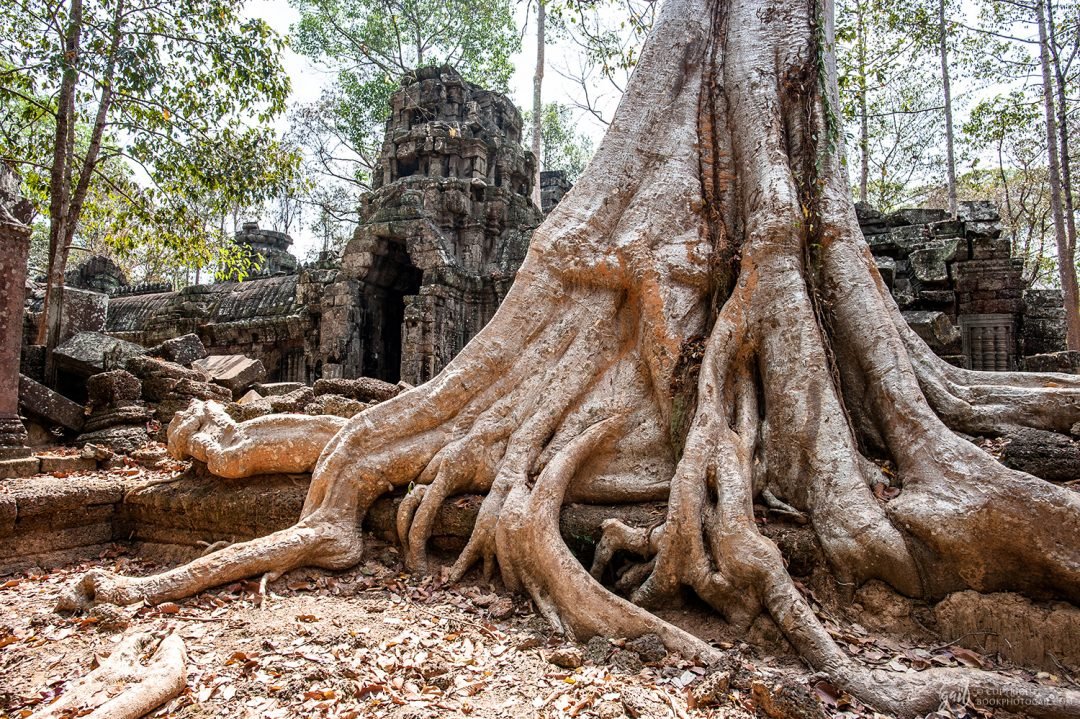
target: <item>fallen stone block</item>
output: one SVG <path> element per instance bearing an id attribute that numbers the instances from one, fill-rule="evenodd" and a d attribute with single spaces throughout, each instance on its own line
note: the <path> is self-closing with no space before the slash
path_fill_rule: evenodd
<path id="1" fill-rule="evenodd" d="M 269 398 L 260 398 L 242 404 L 238 402 L 231 402 L 227 404 L 225 408 L 227 413 L 237 422 L 243 422 L 273 413 Z"/>
<path id="2" fill-rule="evenodd" d="M 40 468 L 40 460 L 35 456 L 28 457 L 0 460 L 0 479 L 8 479 L 28 477 L 38 473 Z"/>
<path id="3" fill-rule="evenodd" d="M 232 400 L 232 394 L 227 388 L 207 382 L 199 382 L 185 379 L 180 381 L 172 388 L 172 394 L 177 396 L 188 397 L 205 400 L 228 401 Z"/>
<path id="4" fill-rule="evenodd" d="M 399 394 L 403 389 L 396 385 L 372 378 L 363 377 L 355 379 L 321 379 L 316 381 L 313 389 L 316 396 L 327 394 L 334 394 L 365 402 L 379 402 L 387 400 Z"/>
<path id="5" fill-rule="evenodd" d="M 90 472 L 97 470 L 97 462 L 93 459 L 75 455 L 40 455 L 40 472 L 45 474 L 64 473 Z"/>
<path id="6" fill-rule="evenodd" d="M 950 595 L 935 606 L 934 611 L 942 636 L 955 637 L 960 645 L 985 653 L 999 653 L 1008 660 L 1021 664 L 1041 667 L 1051 672 L 1060 672 L 1061 665 L 1080 665 L 1080 609 L 1063 602 L 1037 603 L 1014 593 L 981 594 L 971 591 L 962 591 Z"/>
<path id="7" fill-rule="evenodd" d="M 255 402 L 264 398 L 258 391 L 252 389 L 245 393 L 237 402 L 237 404 L 244 405 Z"/>
<path id="8" fill-rule="evenodd" d="M 109 410 L 95 411 L 84 423 L 83 432 L 89 433 L 121 425 L 142 425 L 153 418 L 154 414 L 152 409 L 140 403 Z"/>
<path id="9" fill-rule="evenodd" d="M 281 396 L 272 396 L 267 398 L 271 408 L 274 413 L 302 412 L 308 404 L 315 399 L 312 388 L 304 386 L 299 389 Z"/>
<path id="10" fill-rule="evenodd" d="M 84 425 L 85 417 L 83 406 L 67 398 L 24 375 L 20 375 L 19 396 L 20 407 L 29 415 L 42 419 L 51 424 L 58 425 L 79 432 Z"/>
<path id="11" fill-rule="evenodd" d="M 913 275 L 919 282 L 920 286 L 946 286 L 949 280 L 948 264 L 955 259 L 960 243 L 956 238 L 949 240 L 938 240 L 922 248 L 911 252 L 909 256 L 909 261 Z"/>
<path id="12" fill-rule="evenodd" d="M 266 376 L 265 368 L 260 360 L 254 360 L 242 355 L 212 355 L 193 363 L 193 366 L 206 372 L 213 382 L 229 389 L 234 397 L 240 397 L 246 389 L 257 382 L 262 382 Z"/>
<path id="13" fill-rule="evenodd" d="M 995 221 L 1000 219 L 998 211 L 993 202 L 988 200 L 975 200 L 971 201 L 962 201 L 957 204 L 958 219 L 964 221 Z"/>
<path id="14" fill-rule="evenodd" d="M 121 407 L 139 401 L 142 395 L 142 385 L 138 378 L 126 370 L 113 370 L 92 376 L 87 381 L 87 387 L 88 403 L 94 407 L 101 407 L 112 406 Z"/>
<path id="15" fill-rule="evenodd" d="M 1003 450 L 1001 460 L 1005 466 L 1025 472 L 1049 481 L 1068 481 L 1080 479 L 1080 442 L 1070 436 L 1056 432 L 1027 428 L 1021 428 L 1004 435 L 1008 441 Z"/>
<path id="16" fill-rule="evenodd" d="M 157 378 L 165 378 L 178 380 L 185 379 L 202 382 L 208 381 L 209 377 L 205 372 L 194 368 L 187 368 L 179 364 L 164 359 L 146 356 L 138 356 L 128 360 L 125 369 L 144 381 Z"/>
<path id="17" fill-rule="evenodd" d="M 146 445 L 150 437 L 144 424 L 142 425 L 116 425 L 81 434 L 76 440 L 76 444 L 83 445 L 89 444 L 107 448 L 113 453 L 126 454 L 130 455 Z"/>
<path id="18" fill-rule="evenodd" d="M 962 336 L 959 330 L 945 313 L 930 311 L 903 311 L 903 317 L 924 342 L 937 354 L 960 354 L 962 347 Z"/>
<path id="19" fill-rule="evenodd" d="M 879 272 L 887 286 L 891 289 L 893 285 L 896 273 L 896 261 L 889 257 L 882 256 L 878 257 L 874 257 L 875 263 Z"/>
<path id="20" fill-rule="evenodd" d="M 106 294 L 64 286 L 63 293 L 59 339 L 61 343 L 81 332 L 90 332 L 101 333 L 105 331 L 107 310 L 109 298 Z"/>
<path id="21" fill-rule="evenodd" d="M 299 382 L 278 382 L 274 383 L 256 383 L 252 389 L 263 397 L 279 396 L 287 394 L 303 388 L 307 385 Z"/>
<path id="22" fill-rule="evenodd" d="M 1050 353 L 1031 355 L 1022 358 L 1023 370 L 1029 372 L 1048 372 L 1074 374 L 1080 374 L 1080 351 L 1062 351 Z"/>
<path id="23" fill-rule="evenodd" d="M 189 365 L 196 361 L 207 357 L 208 353 L 200 338 L 192 333 L 164 341 L 150 350 L 149 355 L 182 365 Z"/>
<path id="24" fill-rule="evenodd" d="M 371 406 L 370 404 L 336 394 L 322 394 L 305 406 L 304 411 L 311 415 L 333 415 L 348 418 L 352 417 Z"/>
<path id="25" fill-rule="evenodd" d="M 887 223 L 894 226 L 919 226 L 948 220 L 949 216 L 947 210 L 931 208 L 904 208 L 888 215 L 884 218 Z"/>
<path id="26" fill-rule="evenodd" d="M 57 367 L 78 376 L 87 377 L 109 370 L 124 368 L 130 358 L 146 354 L 146 350 L 141 346 L 97 332 L 79 332 L 60 344 L 54 351 L 53 357 Z"/>

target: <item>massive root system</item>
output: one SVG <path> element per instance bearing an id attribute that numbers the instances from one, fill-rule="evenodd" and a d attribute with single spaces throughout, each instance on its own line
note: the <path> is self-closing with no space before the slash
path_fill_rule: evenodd
<path id="1" fill-rule="evenodd" d="M 398 526 L 409 566 L 427 569 L 426 545 L 440 502 L 459 493 L 485 494 L 475 532 L 450 572 L 458 579 L 477 563 L 529 595 L 552 624 L 573 637 L 659 635 L 670 648 L 709 659 L 715 649 L 648 611 L 689 587 L 735 627 L 744 627 L 765 611 L 809 663 L 872 707 L 907 717 L 936 709 L 944 693 L 964 687 L 974 702 L 1007 689 L 995 674 L 954 670 L 877 677 L 841 651 L 798 591 L 775 544 L 758 532 L 752 509 L 758 497 L 808 518 L 835 578 L 849 584 L 879 578 L 907 596 L 934 598 L 959 589 L 1024 591 L 1080 600 L 1080 504 L 1075 493 L 1004 467 L 956 432 L 992 432 L 1019 425 L 1061 429 L 1080 419 L 1080 382 L 1069 377 L 977 373 L 951 367 L 935 357 L 905 325 L 861 237 L 840 164 L 830 6 L 754 0 L 668 0 L 609 132 L 585 176 L 539 229 L 513 288 L 492 322 L 432 381 L 364 412 L 337 429 L 302 416 L 234 424 L 211 406 L 195 406 L 175 422 L 171 446 L 232 477 L 275 468 L 285 455 L 298 467 L 318 459 L 301 520 L 293 528 L 221 550 L 160 575 L 138 579 L 92 572 L 64 599 L 62 607 L 175 599 L 240 577 L 283 572 L 302 565 L 345 568 L 361 558 L 360 521 L 372 502 L 395 487 L 414 487 L 399 507 Z M 572 555 L 558 532 L 559 508 L 566 502 L 632 502 L 667 498 L 669 511 L 664 525 L 641 530 L 608 521 L 591 573 Z M 640 585 L 627 600 L 600 584 L 605 562 L 619 549 L 641 556 Z M 1030 713 L 1080 716 L 1079 696 L 1029 686 Z M 870 489 L 875 482 L 892 483 L 900 495 L 884 503 Z M 686 370 L 703 337 L 705 349 L 696 374 Z M 883 476 L 873 457 L 892 460 L 896 476 Z"/>

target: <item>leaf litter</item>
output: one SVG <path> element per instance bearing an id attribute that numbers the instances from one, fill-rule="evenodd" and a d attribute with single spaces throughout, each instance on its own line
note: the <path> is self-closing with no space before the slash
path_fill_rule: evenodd
<path id="1" fill-rule="evenodd" d="M 717 642 L 726 654 L 721 666 L 706 667 L 670 654 L 658 661 L 618 666 L 584 660 L 569 669 L 549 662 L 559 649 L 576 649 L 551 632 L 526 599 L 508 595 L 498 586 L 477 582 L 449 586 L 403 573 L 396 550 L 369 540 L 374 558 L 342 574 L 299 569 L 270 584 L 267 596 L 260 595 L 258 580 L 237 582 L 178 602 L 92 610 L 85 616 L 64 616 L 51 612 L 60 589 L 92 566 L 135 575 L 164 569 L 117 546 L 91 561 L 47 571 L 30 571 L 0 578 L 0 718 L 24 718 L 60 697 L 69 683 L 86 673 L 129 632 L 178 633 L 186 643 L 189 659 L 186 691 L 147 717 L 293 719 L 298 717 L 424 719 L 431 717 L 581 717 L 601 719 L 680 719 L 698 717 L 879 716 L 783 652 L 766 654 L 740 642 Z M 946 665 L 1000 671 L 1043 683 L 1062 683 L 1062 678 L 1002 666 L 992 658 L 953 644 L 930 648 L 876 633 L 834 615 L 803 586 L 814 610 L 843 649 L 863 663 L 888 671 L 906 673 Z M 991 717 L 994 713 L 943 702 L 939 717 Z M 626 655 L 626 642 L 614 638 L 604 656 Z"/>

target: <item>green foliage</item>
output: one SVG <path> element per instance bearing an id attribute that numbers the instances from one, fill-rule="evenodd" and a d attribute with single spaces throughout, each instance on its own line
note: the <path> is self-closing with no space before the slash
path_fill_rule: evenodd
<path id="1" fill-rule="evenodd" d="M 563 171 L 572 183 L 581 175 L 592 156 L 594 150 L 592 142 L 588 137 L 577 133 L 570 110 L 567 106 L 556 103 L 544 104 L 544 110 L 541 120 L 541 142 L 543 155 L 541 169 L 548 171 Z M 532 113 L 526 111 L 524 121 L 526 129 L 524 142 L 527 146 L 531 142 L 532 126 Z"/>
<path id="2" fill-rule="evenodd" d="M 656 3 L 631 0 L 550 0 L 545 3 L 554 38 L 572 40 L 583 49 L 588 63 L 598 68 L 602 77 L 621 83 L 637 64 L 642 46 L 652 27 L 655 17 Z"/>
<path id="3" fill-rule="evenodd" d="M 863 157 L 866 165 L 867 203 L 887 212 L 923 199 L 926 185 L 936 182 L 943 162 L 940 144 L 944 134 L 938 58 L 933 48 L 937 29 L 935 5 L 919 0 L 848 0 L 837 5 L 836 30 L 839 91 L 847 141 L 849 173 L 858 195 L 860 189 Z"/>
<path id="4" fill-rule="evenodd" d="M 294 181 L 300 159 L 294 149 L 283 147 L 267 124 L 283 111 L 291 86 L 279 59 L 283 43 L 262 20 L 242 18 L 240 4 L 229 0 L 82 0 L 79 45 L 76 53 L 65 53 L 64 42 L 76 0 L 26 0 L 0 5 L 0 156 L 19 165 L 26 190 L 49 222 L 49 171 L 53 167 L 61 80 L 66 69 L 75 74 L 73 117 L 76 139 L 70 154 L 60 149 L 70 167 L 71 195 L 85 176 L 89 183 L 81 216 L 67 218 L 77 223 L 73 245 L 106 246 L 119 256 L 134 256 L 150 245 L 170 263 L 199 267 L 236 261 L 223 247 L 221 219 L 230 208 L 260 204 L 274 188 Z M 99 155 L 94 161 L 86 161 L 98 112 L 104 112 Z"/>
<path id="5" fill-rule="evenodd" d="M 1013 244 L 1014 254 L 1024 260 L 1024 279 L 1029 286 L 1057 281 L 1048 171 L 1046 163 L 1045 126 L 1037 99 L 1020 89 L 986 99 L 975 106 L 962 129 L 969 151 L 976 156 L 971 169 L 960 178 L 960 193 L 972 199 L 990 199 L 995 202 Z M 981 161 L 980 156 L 992 158 L 989 162 Z"/>
<path id="6" fill-rule="evenodd" d="M 322 173 L 366 188 L 382 139 L 383 125 L 389 113 L 388 101 L 403 74 L 418 67 L 449 64 L 467 79 L 487 88 L 505 91 L 513 70 L 510 58 L 521 46 L 509 0 L 289 0 L 300 13 L 300 20 L 293 28 L 293 45 L 298 52 L 336 71 L 336 82 L 316 105 L 301 109 L 294 120 L 308 127 L 304 144 L 313 150 Z"/>

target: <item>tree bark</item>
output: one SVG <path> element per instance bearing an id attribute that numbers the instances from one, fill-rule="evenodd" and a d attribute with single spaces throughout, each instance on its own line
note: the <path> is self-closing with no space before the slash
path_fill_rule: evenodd
<path id="1" fill-rule="evenodd" d="M 1051 64 L 1046 12 L 1042 0 L 1036 2 L 1042 77 L 1048 158 L 1048 169 L 1051 198 L 1051 206 L 1058 257 L 1058 268 L 1066 314 L 1067 346 L 1069 350 L 1080 350 L 1080 287 L 1075 266 L 1075 245 L 1071 242 L 1066 219 L 1062 186 L 1061 161 L 1059 154 L 1059 141 L 1055 107 L 1055 95 Z"/>
<path id="2" fill-rule="evenodd" d="M 866 76 L 867 72 L 866 46 L 867 40 L 865 22 L 865 5 L 859 1 L 856 5 L 856 51 L 859 71 L 858 82 L 858 107 L 860 128 L 858 145 L 860 164 L 859 189 L 859 202 L 868 203 L 869 147 L 869 134 L 867 100 L 868 85 Z"/>
<path id="3" fill-rule="evenodd" d="M 54 375 L 52 352 L 57 344 L 61 318 L 64 277 L 70 246 L 67 242 L 73 166 L 74 161 L 75 127 L 77 120 L 75 113 L 75 96 L 79 73 L 78 64 L 82 25 L 82 0 L 72 0 L 64 40 L 64 70 L 58 95 L 52 166 L 50 173 L 50 227 L 49 262 L 46 277 L 46 292 L 42 322 L 38 329 L 38 343 L 46 345 L 46 378 L 51 381 Z"/>
<path id="4" fill-rule="evenodd" d="M 183 640 L 174 633 L 157 642 L 150 634 L 140 633 L 126 636 L 107 658 L 93 671 L 73 683 L 58 700 L 32 715 L 31 719 L 63 719 L 74 716 L 84 716 L 90 719 L 138 719 L 182 692 L 185 686 L 187 658 Z M 141 660 L 144 653 L 156 643 L 157 647 L 145 665 Z"/>
<path id="5" fill-rule="evenodd" d="M 1053 14 L 1053 3 L 1048 1 L 1046 5 L 1048 38 L 1048 47 L 1054 72 L 1057 106 L 1057 123 L 1061 172 L 1062 202 L 1066 228 L 1067 251 L 1070 256 L 1075 258 L 1076 250 L 1076 231 L 1074 203 L 1071 180 L 1071 163 L 1068 103 L 1066 95 L 1066 79 L 1056 41 L 1056 31 Z"/>
<path id="6" fill-rule="evenodd" d="M 65 592 L 57 608 L 74 611 L 98 602 L 161 602 L 255 574 L 272 578 L 298 566 L 349 568 L 363 556 L 360 522 L 376 499 L 395 488 L 410 488 L 395 517 L 409 567 L 423 573 L 435 514 L 447 496 L 484 494 L 469 541 L 449 573 L 457 581 L 476 564 L 529 596 L 554 627 L 572 637 L 658 635 L 670 649 L 713 661 L 715 648 L 648 611 L 689 588 L 735 628 L 745 629 L 763 612 L 771 617 L 800 655 L 839 686 L 880 711 L 909 718 L 937 710 L 943 694 L 962 691 L 976 704 L 1023 696 L 1027 714 L 1080 717 L 1078 692 L 1023 684 L 993 673 L 943 669 L 880 677 L 837 644 L 791 577 L 776 544 L 759 530 L 754 501 L 779 503 L 806 518 L 836 581 L 853 585 L 876 578 L 909 596 L 935 598 L 956 590 L 1013 591 L 1080 601 L 1080 500 L 1075 492 L 1006 468 L 958 433 L 1000 432 L 1016 425 L 1061 431 L 1080 419 L 1080 379 L 1070 376 L 971 372 L 937 359 L 903 320 L 859 230 L 843 165 L 831 5 L 781 1 L 764 8 L 758 0 L 667 0 L 598 154 L 575 187 L 537 230 L 514 285 L 492 320 L 436 378 L 351 418 L 319 448 L 312 418 L 271 418 L 235 425 L 211 403 L 192 406 L 170 428 L 170 450 L 177 456 L 202 454 L 239 473 L 303 455 L 316 464 L 300 521 L 289 529 L 228 547 L 159 575 L 132 578 L 94 570 Z M 558 533 L 559 509 L 566 503 L 632 503 L 668 500 L 664 524 L 640 529 L 609 518 L 592 570 L 580 565 Z M 642 558 L 629 599 L 601 585 L 605 560 L 620 551 Z M 878 482 L 900 492 L 886 503 L 870 490 Z M 873 461 L 891 460 L 896 472 L 886 476 Z"/>
<path id="7" fill-rule="evenodd" d="M 942 74 L 942 85 L 944 101 L 944 106 L 946 141 L 946 165 L 947 177 L 948 209 L 951 217 L 955 219 L 958 211 L 955 160 L 954 151 L 955 151 L 951 88 L 949 71 L 948 54 L 948 38 L 945 11 L 945 0 L 939 0 L 938 5 L 940 61 Z"/>
<path id="8" fill-rule="evenodd" d="M 87 150 L 79 169 L 78 180 L 72 196 L 67 220 L 65 224 L 65 245 L 70 246 L 74 238 L 75 232 L 98 159 L 109 114 L 113 100 L 113 84 L 122 35 L 122 21 L 124 16 L 125 0 L 117 0 L 114 8 L 109 50 L 105 69 L 100 79 L 101 94 Z"/>
<path id="9" fill-rule="evenodd" d="M 532 135 L 531 149 L 535 159 L 535 168 L 533 181 L 532 198 L 533 204 L 538 208 L 542 208 L 541 181 L 542 124 L 543 110 L 541 93 L 545 67 L 546 19 L 545 0 L 536 0 L 537 6 L 537 54 L 533 82 Z"/>

